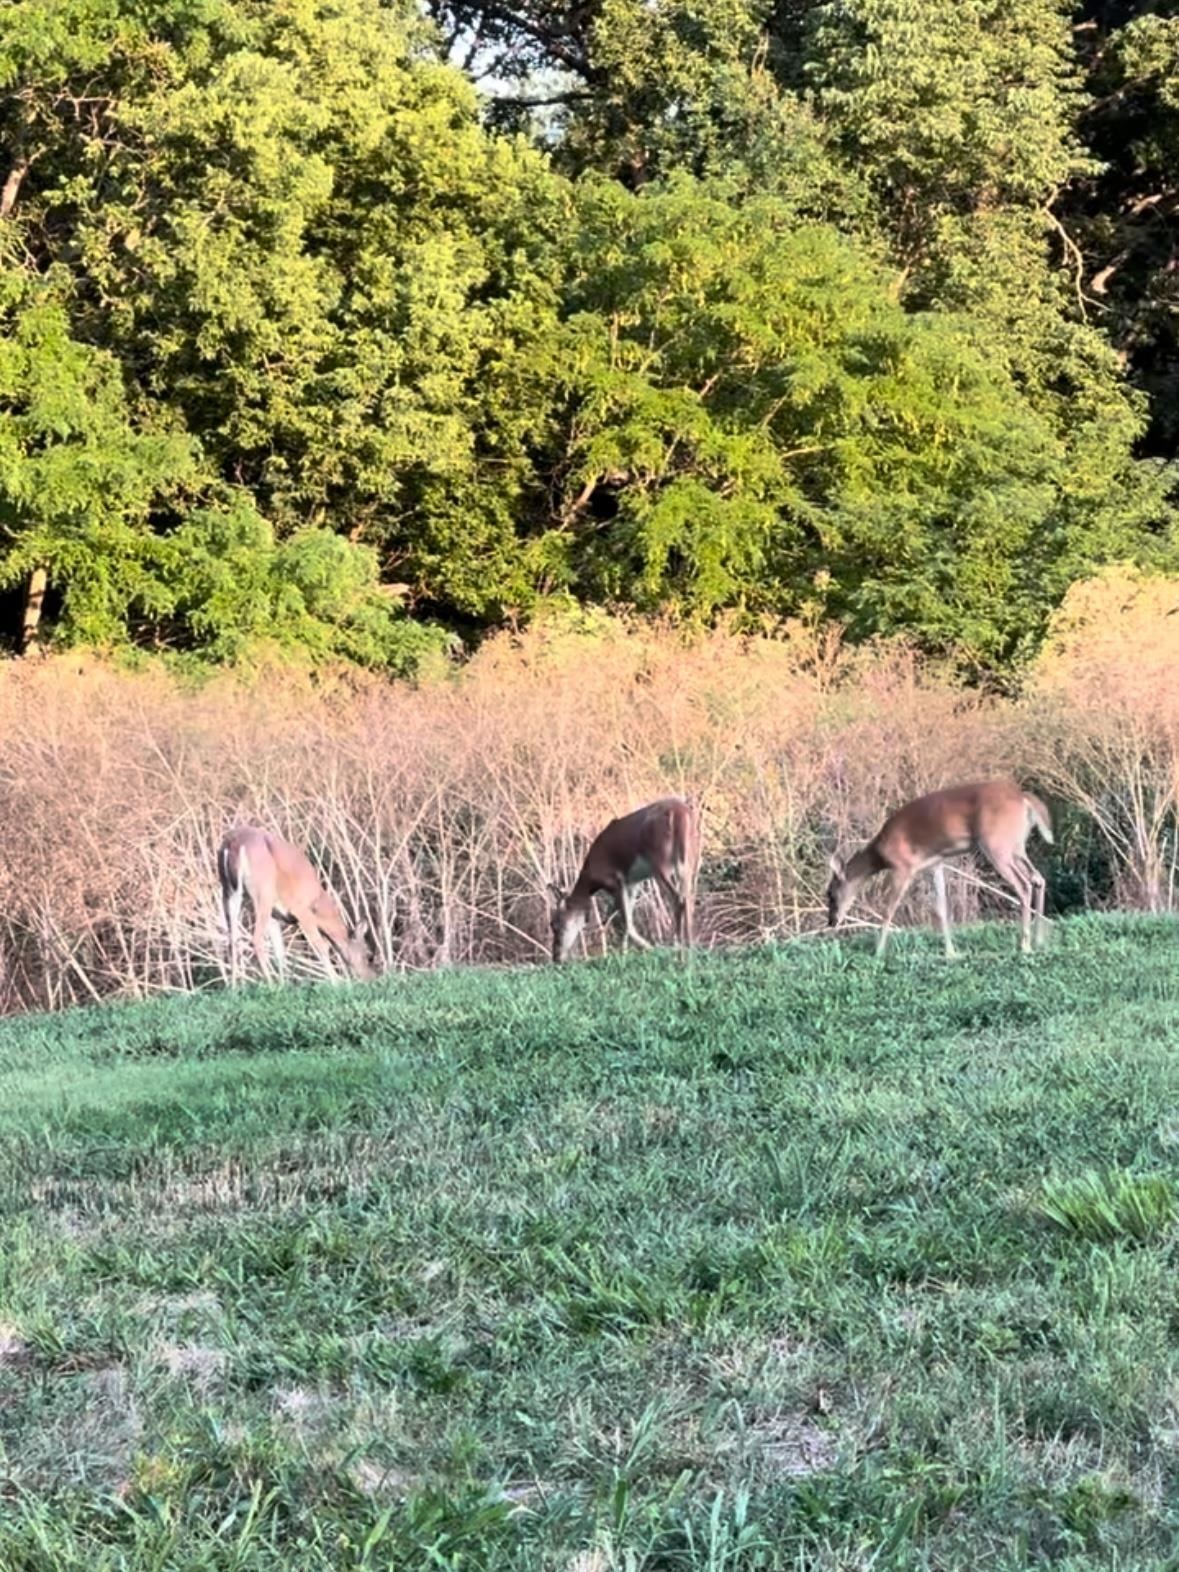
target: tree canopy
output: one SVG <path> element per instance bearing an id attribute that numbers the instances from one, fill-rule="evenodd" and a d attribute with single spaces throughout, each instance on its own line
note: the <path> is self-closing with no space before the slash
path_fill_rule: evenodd
<path id="1" fill-rule="evenodd" d="M 14 0 L 0 21 L 0 590 L 9 589 L 3 635 L 158 650 L 189 660 L 241 662 L 261 642 L 396 670 L 551 599 L 755 620 L 819 608 L 860 636 L 901 631 L 982 671 L 1029 654 L 1071 583 L 1111 562 L 1174 566 L 1175 203 L 1178 33 L 1166 6 L 1069 8 L 1055 0 L 839 0 L 486 0 L 436 0 L 431 16 L 380 0 Z"/>

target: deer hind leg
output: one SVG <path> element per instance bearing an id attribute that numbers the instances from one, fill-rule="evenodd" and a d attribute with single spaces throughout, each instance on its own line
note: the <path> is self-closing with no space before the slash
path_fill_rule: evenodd
<path id="1" fill-rule="evenodd" d="M 231 986 L 236 986 L 239 980 L 239 925 L 242 902 L 241 890 L 232 888 L 223 892 L 223 909 L 228 935 L 230 979 Z"/>
<path id="2" fill-rule="evenodd" d="M 689 905 L 684 890 L 684 876 L 682 868 L 678 870 L 678 886 L 667 873 L 659 869 L 653 869 L 653 876 L 671 906 L 674 918 L 675 936 L 678 945 L 686 946 L 691 944 L 690 918 Z"/>
<path id="3" fill-rule="evenodd" d="M 998 855 L 991 849 L 984 847 L 988 859 L 998 874 L 1015 892 L 1019 899 L 1021 911 L 1021 951 L 1026 954 L 1032 951 L 1032 883 L 1020 866 L 1018 853 L 1004 856 Z"/>
<path id="4" fill-rule="evenodd" d="M 889 935 L 896 913 L 913 877 L 911 872 L 898 870 L 894 870 L 891 876 L 889 898 L 876 949 L 877 956 L 884 956 Z"/>
<path id="5" fill-rule="evenodd" d="M 1046 891 L 1046 880 L 1024 852 L 1016 860 L 1021 872 L 1031 885 L 1034 905 L 1034 943 L 1042 946 L 1045 936 L 1045 923 L 1044 910 Z"/>
<path id="6" fill-rule="evenodd" d="M 932 869 L 932 878 L 936 908 L 943 938 L 944 952 L 947 959 L 957 958 L 958 953 L 953 944 L 950 925 L 944 863 L 936 862 Z"/>
<path id="7" fill-rule="evenodd" d="M 1034 877 L 1033 881 L 1035 892 L 1035 935 L 1037 944 L 1043 945 L 1046 935 L 1046 927 L 1044 911 L 1046 895 L 1046 878 L 1035 868 L 1029 862 L 1029 866 Z"/>
<path id="8" fill-rule="evenodd" d="M 608 953 L 611 942 L 611 930 L 621 936 L 622 947 L 624 951 L 628 948 L 629 933 L 623 897 L 619 888 L 616 887 L 608 893 L 608 912 L 603 927 L 603 953 Z"/>
<path id="9" fill-rule="evenodd" d="M 255 906 L 252 934 L 253 946 L 263 977 L 268 981 L 273 980 L 273 974 L 268 947 L 268 940 L 272 940 L 274 921 L 265 909 Z"/>
<path id="10" fill-rule="evenodd" d="M 693 876 L 685 865 L 681 865 L 678 874 L 678 882 L 681 894 L 682 910 L 682 942 L 685 948 L 691 948 L 694 942 L 694 916 L 695 886 Z"/>

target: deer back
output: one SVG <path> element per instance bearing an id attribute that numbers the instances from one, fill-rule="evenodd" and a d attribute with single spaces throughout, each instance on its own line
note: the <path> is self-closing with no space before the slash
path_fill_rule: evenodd
<path id="1" fill-rule="evenodd" d="M 224 840 L 220 864 L 223 884 L 229 888 L 240 886 L 255 905 L 293 917 L 312 913 L 318 902 L 325 902 L 339 921 L 339 913 L 331 896 L 323 888 L 309 860 L 298 847 L 258 827 L 246 826 L 233 831 Z"/>
<path id="2" fill-rule="evenodd" d="M 998 780 L 970 783 L 933 792 L 907 803 L 889 818 L 871 845 L 888 866 L 899 867 L 920 863 L 930 858 L 955 855 L 985 842 L 990 845 L 1002 844 L 1021 845 L 1026 834 L 1027 812 L 1023 791 L 1015 781 Z"/>
<path id="3" fill-rule="evenodd" d="M 644 878 L 655 866 L 666 872 L 678 861 L 684 860 L 691 843 L 692 809 L 682 798 L 668 798 L 656 801 L 610 822 L 596 837 L 587 854 L 578 880 L 577 891 L 588 892 L 613 886 L 618 880 L 632 874 Z"/>

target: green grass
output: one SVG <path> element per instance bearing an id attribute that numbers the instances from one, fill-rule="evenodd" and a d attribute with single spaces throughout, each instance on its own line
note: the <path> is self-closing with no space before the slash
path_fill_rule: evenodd
<path id="1" fill-rule="evenodd" d="M 677 958 L 665 953 L 550 969 L 395 977 L 369 987 L 257 989 L 20 1020 L 0 1026 L 0 1570 L 299 1569 L 606 1569 L 1173 1568 L 1179 1521 L 1179 931 L 1170 920 L 1086 918 L 1057 924 L 1047 952 L 1022 961 L 1009 924 L 965 932 L 961 963 L 943 963 L 933 934 L 903 934 L 883 964 L 859 940 Z"/>

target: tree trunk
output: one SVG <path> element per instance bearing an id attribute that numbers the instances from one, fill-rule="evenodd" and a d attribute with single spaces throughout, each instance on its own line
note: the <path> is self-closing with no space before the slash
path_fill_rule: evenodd
<path id="1" fill-rule="evenodd" d="M 41 566 L 32 570 L 26 586 L 20 645 L 22 653 L 28 650 L 37 633 L 42 611 L 43 601 L 47 586 L 47 570 Z"/>
<path id="2" fill-rule="evenodd" d="M 18 158 L 12 167 L 0 191 L 0 218 L 8 219 L 15 205 L 22 181 L 29 168 L 29 159 Z"/>

